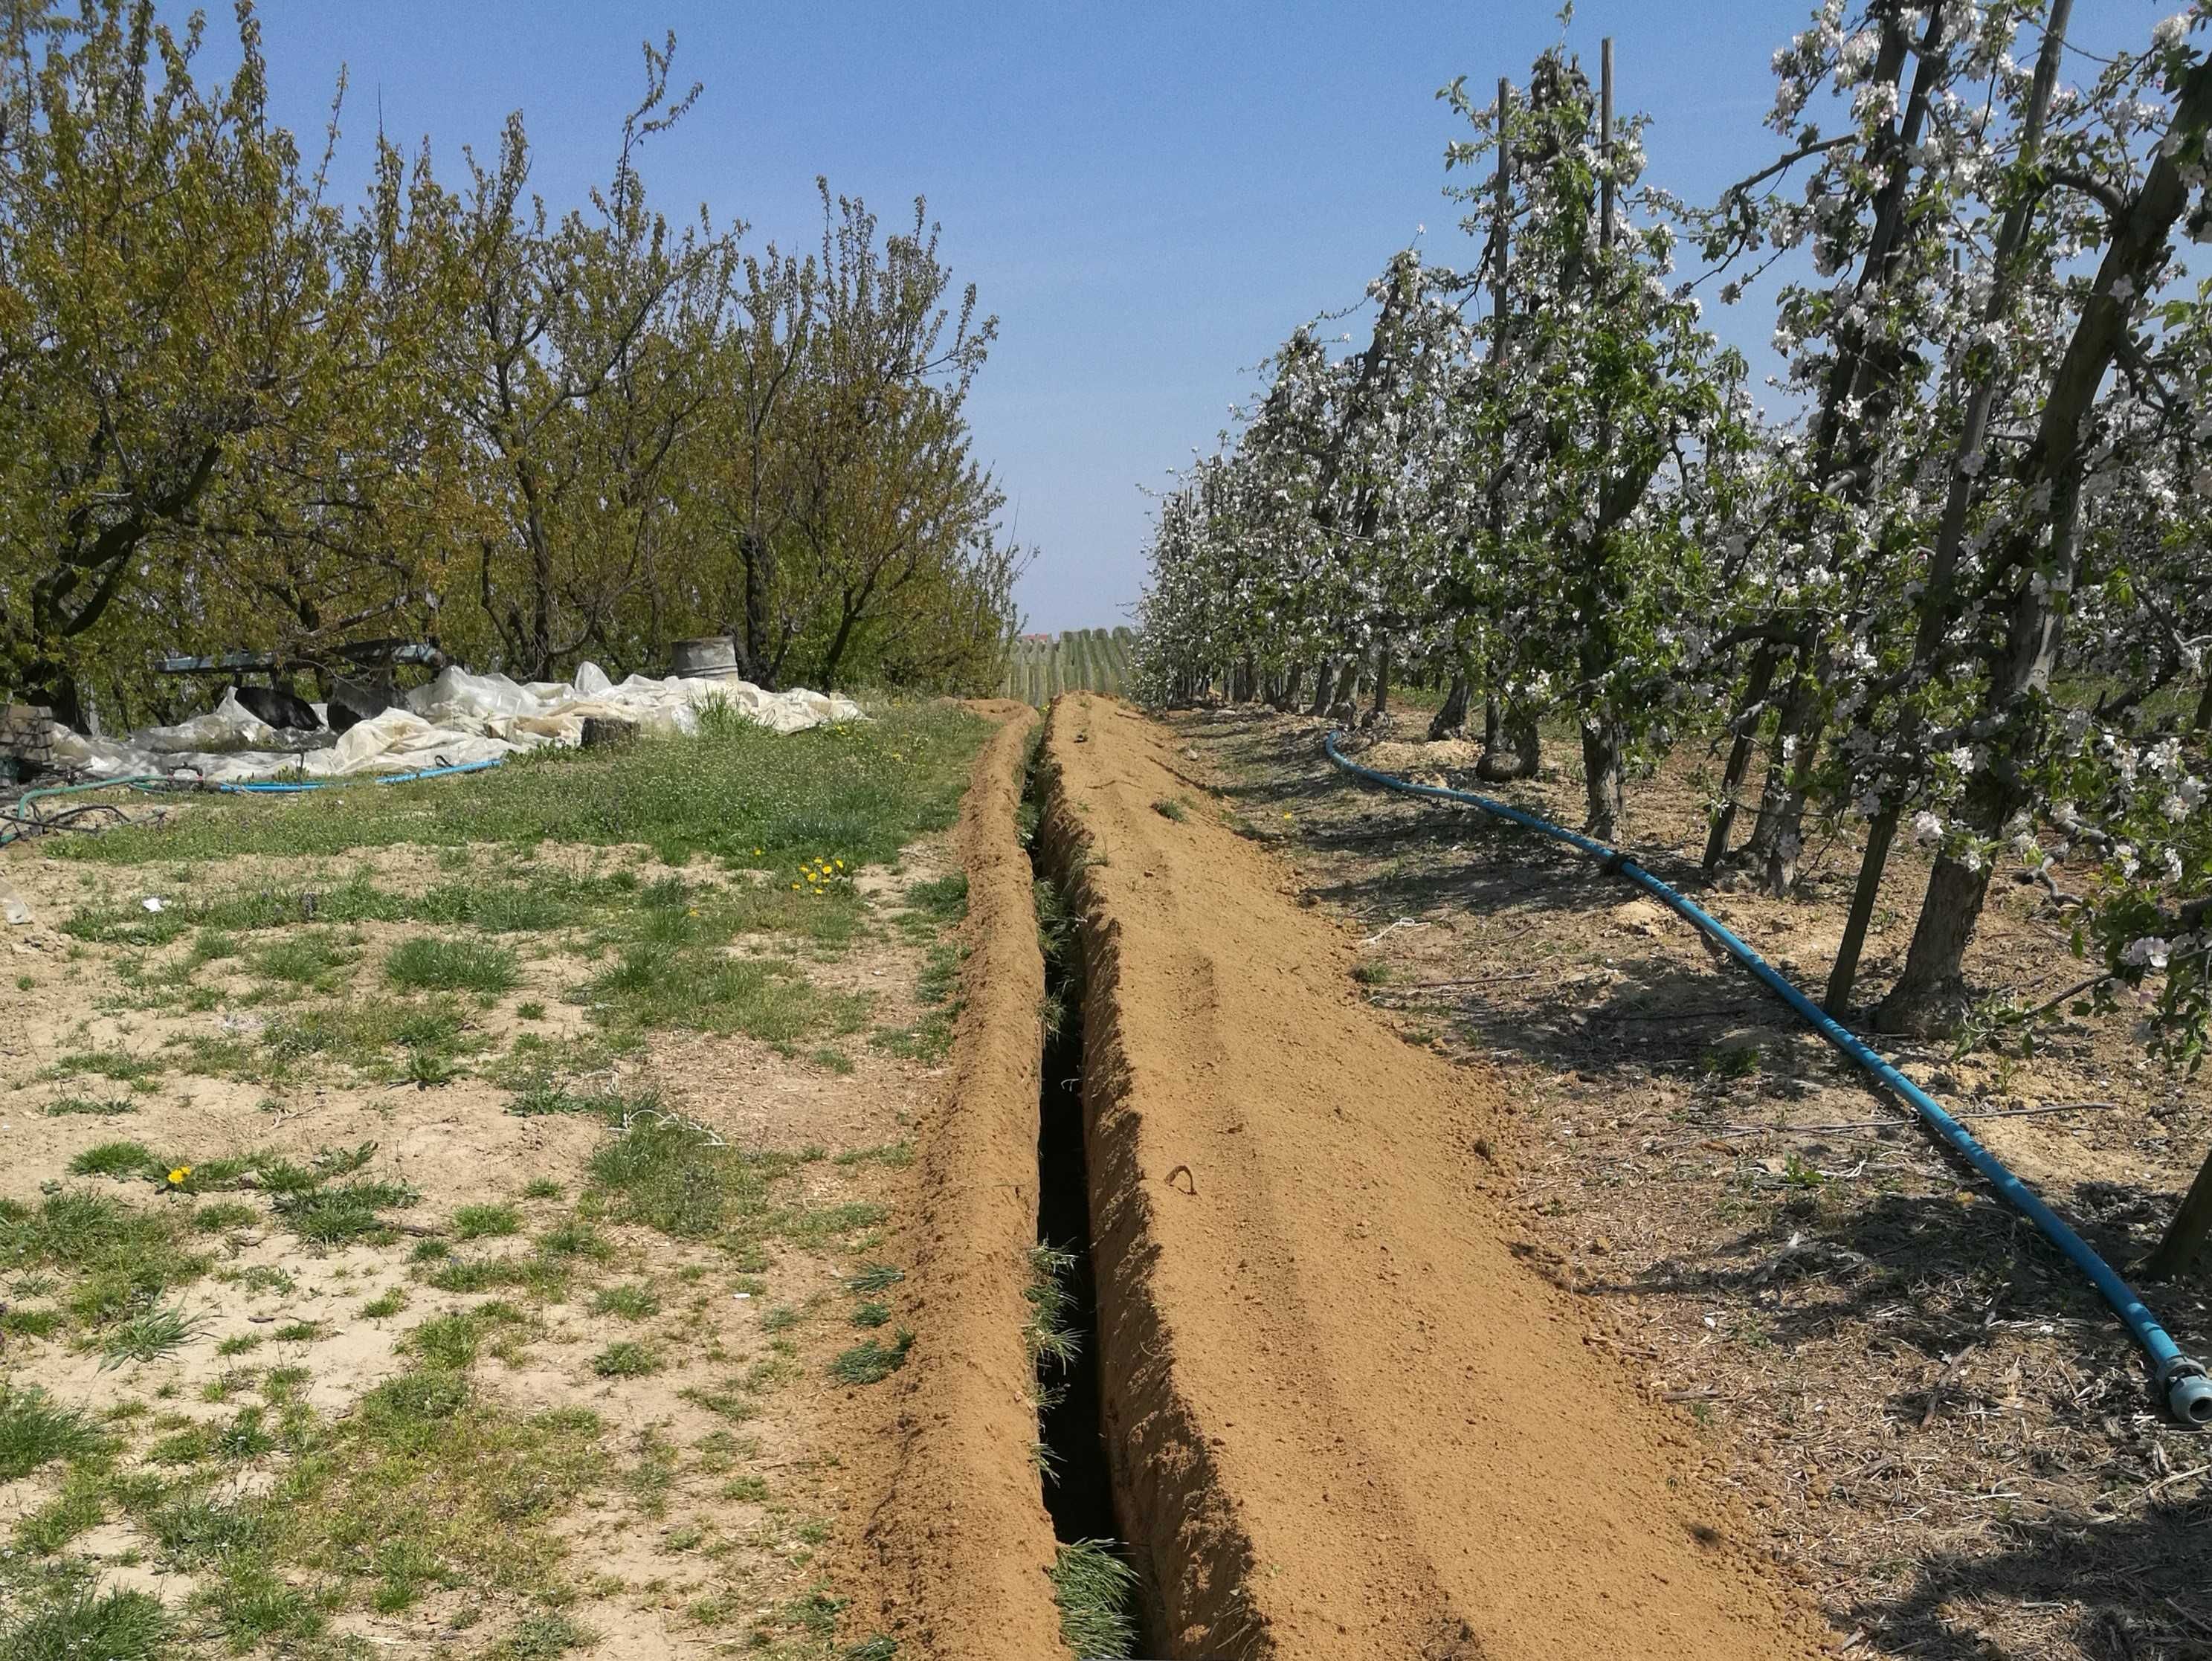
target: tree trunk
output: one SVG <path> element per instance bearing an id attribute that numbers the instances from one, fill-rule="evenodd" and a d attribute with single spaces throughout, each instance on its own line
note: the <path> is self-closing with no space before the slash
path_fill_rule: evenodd
<path id="1" fill-rule="evenodd" d="M 1330 659 L 1324 657 L 1316 664 L 1315 694 L 1308 712 L 1310 716 L 1325 717 L 1330 707 L 1338 672 L 1337 665 Z"/>
<path id="2" fill-rule="evenodd" d="M 1931 1036 L 1950 1029 L 1965 995 L 1961 964 L 1976 928 L 1990 874 L 1986 863 L 1975 870 L 1947 855 L 1937 859 L 1901 977 L 1875 1015 L 1875 1028 L 1887 1033 Z"/>
<path id="3" fill-rule="evenodd" d="M 1724 767 L 1719 802 L 1702 861 L 1703 873 L 1711 879 L 1725 855 L 1738 805 L 1737 799 L 1748 770 L 1764 712 L 1755 715 L 1765 700 L 1784 648 L 1778 642 L 1764 643 L 1752 660 L 1744 694 L 1739 704 L 1734 723 L 1738 728 Z"/>
<path id="4" fill-rule="evenodd" d="M 1620 832 L 1624 810 L 1625 777 L 1623 751 L 1616 724 L 1601 716 L 1583 721 L 1582 739 L 1588 808 L 1584 833 L 1600 842 L 1614 843 Z"/>
<path id="5" fill-rule="evenodd" d="M 1879 893 L 1886 863 L 1899 820 L 1899 808 L 1891 806 L 1881 809 L 1870 823 L 1868 844 L 1861 863 L 1850 910 L 1826 990 L 1824 1006 L 1829 1014 L 1838 1020 L 1847 1019 L 1859 962 Z"/>
<path id="6" fill-rule="evenodd" d="M 1811 679 L 1802 661 L 1794 670 L 1790 688 L 1780 708 L 1774 736 L 1774 753 L 1769 764 L 1762 789 L 1759 815 L 1742 852 L 1746 861 L 1763 865 L 1770 861 L 1776 841 L 1791 818 L 1790 798 L 1799 768 L 1810 758 L 1803 755 L 1806 730 L 1812 724 L 1814 700 Z M 1802 800 L 1796 813 L 1802 818 Z"/>
<path id="7" fill-rule="evenodd" d="M 1818 722 L 1812 722 L 1800 736 L 1796 753 L 1787 777 L 1785 791 L 1774 812 L 1771 836 L 1765 843 L 1765 882 L 1766 891 L 1777 898 L 1787 898 L 1796 888 L 1799 860 L 1803 846 L 1803 816 L 1809 788 L 1813 761 L 1823 733 Z"/>
<path id="8" fill-rule="evenodd" d="M 2208 679 L 2193 716 L 2193 727 L 2198 733 L 2212 733 L 2212 679 Z"/>
<path id="9" fill-rule="evenodd" d="M 2048 565 L 2057 582 L 2021 582 L 2014 594 L 2002 655 L 1993 666 L 1981 706 L 1992 727 L 1990 762 L 1969 794 L 1964 818 L 1981 836 L 1996 837 L 2026 798 L 2013 781 L 2028 774 L 2043 741 L 2044 697 L 2061 649 L 2066 614 L 2062 599 L 2080 573 L 2083 424 L 2129 331 L 2130 306 L 2114 293 L 2140 291 L 2169 256 L 2167 237 L 2192 192 L 2176 157 L 2193 154 L 2212 119 L 2212 58 L 2197 62 L 2183 79 L 2168 134 L 2138 192 L 2112 220 L 2112 233 L 2040 410 L 2034 439 L 2014 472 L 2021 486 L 2050 485 L 2050 510 L 2040 539 L 2025 530 L 2005 551 L 2008 566 Z M 1963 959 L 1988 888 L 1989 869 L 1970 872 L 1947 855 L 1937 861 L 1903 974 L 1876 1015 L 1885 1031 L 1926 1031 L 1942 1025 L 1963 993 Z"/>
<path id="10" fill-rule="evenodd" d="M 2186 1271 L 2203 1257 L 2208 1239 L 2212 1237 L 2212 1153 L 2209 1155 L 2160 1242 L 2142 1265 L 2140 1273 L 2150 1279 L 2166 1279 Z"/>
<path id="11" fill-rule="evenodd" d="M 771 572 L 769 568 L 771 557 L 763 539 L 750 529 L 740 534 L 740 553 L 744 571 L 744 609 L 742 640 L 746 678 L 768 690 L 774 690 L 765 666 L 770 629 L 769 612 Z"/>
<path id="12" fill-rule="evenodd" d="M 1467 724 L 1470 695 L 1470 681 L 1467 670 L 1462 666 L 1455 671 L 1445 700 L 1430 725 L 1427 736 L 1431 742 L 1463 731 Z"/>
<path id="13" fill-rule="evenodd" d="M 1285 714 L 1292 713 L 1297 708 L 1304 672 L 1304 665 L 1294 663 L 1288 668 L 1281 701 L 1278 708 Z"/>
<path id="14" fill-rule="evenodd" d="M 1477 776 L 1487 782 L 1501 782 L 1536 776 L 1540 768 L 1540 738 L 1535 717 L 1522 710 L 1510 707 L 1502 709 L 1494 697 L 1486 703 L 1484 751 L 1477 764 Z"/>
<path id="15" fill-rule="evenodd" d="M 1393 664 L 1390 650 L 1386 647 L 1378 650 L 1372 700 L 1366 724 L 1380 724 L 1387 716 Z"/>

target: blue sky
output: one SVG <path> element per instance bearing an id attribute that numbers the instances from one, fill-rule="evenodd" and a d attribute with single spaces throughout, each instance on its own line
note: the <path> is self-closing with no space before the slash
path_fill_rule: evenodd
<path id="1" fill-rule="evenodd" d="M 693 115 L 646 154 L 647 186 L 674 218 L 707 206 L 751 225 L 750 240 L 807 245 L 819 232 L 813 177 L 862 197 L 893 223 L 920 193 L 944 228 L 943 254 L 1002 330 L 972 407 L 980 449 L 1006 487 L 1018 536 L 1040 551 L 1019 593 L 1030 626 L 1053 630 L 1124 622 L 1140 587 L 1152 488 L 1212 441 L 1266 353 L 1305 317 L 1346 304 L 1421 224 L 1433 259 L 1467 259 L 1440 161 L 1456 126 L 1433 92 L 1456 74 L 1483 88 L 1525 68 L 1559 32 L 1555 5 L 1515 0 L 1355 6 L 1299 3 L 957 5 L 930 3 L 490 3 L 489 0 L 263 0 L 275 113 L 308 139 L 319 132 L 339 66 L 351 76 L 338 180 L 354 190 L 377 121 L 403 142 L 428 136 L 448 183 L 459 182 L 462 145 L 489 152 L 509 110 L 524 110 L 536 152 L 534 184 L 558 208 L 607 173 L 622 119 L 642 88 L 640 39 L 676 30 L 678 81 L 706 82 Z M 1796 0 L 1592 1 L 1577 7 L 1571 38 L 1594 67 L 1599 37 L 1614 35 L 1620 107 L 1651 113 L 1650 178 L 1693 198 L 1711 196 L 1769 155 L 1770 55 L 1808 15 Z M 2140 38 L 2180 0 L 2079 0 L 2076 37 Z M 1753 301 L 1714 319 L 1724 335 L 1765 359 L 1766 307 Z M 228 7 L 212 8 L 209 68 L 222 68 Z"/>

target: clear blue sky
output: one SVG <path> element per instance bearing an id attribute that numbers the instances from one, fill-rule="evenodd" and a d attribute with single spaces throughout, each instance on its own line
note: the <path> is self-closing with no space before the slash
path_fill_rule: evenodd
<path id="1" fill-rule="evenodd" d="M 677 31 L 677 80 L 706 82 L 692 117 L 646 155 L 647 186 L 674 218 L 705 204 L 789 246 L 817 236 L 816 173 L 896 221 L 914 195 L 926 194 L 957 277 L 975 282 L 1002 334 L 973 405 L 980 448 L 1006 488 L 1018 535 L 1041 551 L 1019 594 L 1030 626 L 1053 630 L 1124 622 L 1140 586 L 1151 487 L 1208 446 L 1270 348 L 1314 312 L 1344 306 L 1423 223 L 1432 259 L 1467 259 L 1440 158 L 1456 126 L 1433 92 L 1458 73 L 1479 88 L 1522 75 L 1559 31 L 1555 5 L 1521 0 L 1378 4 L 1251 3 L 979 4 L 539 0 L 263 0 L 276 113 L 312 147 L 341 64 L 351 76 L 339 179 L 353 191 L 377 120 L 404 143 L 428 135 L 448 184 L 459 182 L 462 145 L 489 152 L 509 110 L 526 112 L 541 192 L 563 208 L 607 173 L 623 118 L 642 87 L 639 40 Z M 1769 155 L 1770 57 L 1809 13 L 1797 0 L 1592 0 L 1578 7 L 1571 37 L 1594 68 L 1599 36 L 1614 35 L 1620 106 L 1652 113 L 1650 178 L 1693 198 L 1708 197 Z M 2081 0 L 2076 38 L 2138 39 L 2183 0 Z M 1715 321 L 1765 365 L 1768 308 L 1750 301 Z M 210 69 L 227 65 L 228 6 L 211 6 Z"/>

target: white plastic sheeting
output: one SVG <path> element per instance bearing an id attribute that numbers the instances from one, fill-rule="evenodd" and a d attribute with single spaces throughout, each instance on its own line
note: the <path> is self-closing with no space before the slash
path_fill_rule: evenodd
<path id="1" fill-rule="evenodd" d="M 688 736 L 697 732 L 701 709 L 716 704 L 782 733 L 862 717 L 849 699 L 801 689 L 774 693 L 734 678 L 655 678 L 635 675 L 616 684 L 592 663 L 580 666 L 574 683 L 517 683 L 504 676 L 447 668 L 433 681 L 406 695 L 405 705 L 360 722 L 333 741 L 327 731 L 305 734 L 271 728 L 242 707 L 228 689 L 214 709 L 174 726 L 143 728 L 122 740 L 90 738 L 56 727 L 52 741 L 55 763 L 95 777 L 185 774 L 219 783 L 300 776 L 313 779 L 411 771 L 489 761 L 545 745 L 580 745 L 587 717 L 627 721 L 650 736 Z"/>

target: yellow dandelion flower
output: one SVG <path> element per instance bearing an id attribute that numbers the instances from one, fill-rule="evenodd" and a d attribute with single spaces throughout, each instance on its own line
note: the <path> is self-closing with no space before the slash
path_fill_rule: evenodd
<path id="1" fill-rule="evenodd" d="M 181 1185 L 188 1179 L 191 1169 L 188 1165 L 171 1169 L 167 1174 L 167 1181 L 173 1185 Z"/>
<path id="2" fill-rule="evenodd" d="M 797 891 L 802 885 L 799 882 L 795 882 L 791 885 L 792 891 Z"/>

